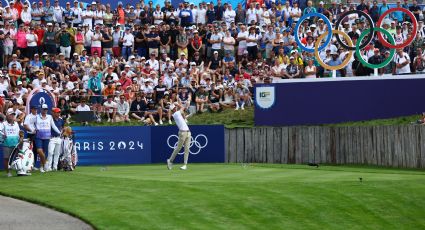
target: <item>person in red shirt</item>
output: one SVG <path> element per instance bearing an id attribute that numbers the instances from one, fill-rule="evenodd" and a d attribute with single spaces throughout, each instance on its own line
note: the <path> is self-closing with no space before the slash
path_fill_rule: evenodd
<path id="1" fill-rule="evenodd" d="M 13 2 L 10 2 L 10 6 L 11 8 L 15 8 L 18 12 L 18 24 L 21 24 L 22 22 L 21 18 L 20 20 L 21 16 L 21 13 L 23 9 L 23 5 L 21 1 L 19 0 L 14 1 L 16 2 L 11 1 Z"/>
<path id="2" fill-rule="evenodd" d="M 39 39 L 37 41 L 37 45 L 39 48 L 39 53 L 40 53 L 43 51 L 41 50 L 44 36 L 45 31 L 41 26 L 40 24 L 36 24 L 35 26 L 35 30 L 34 32 L 38 37 Z M 43 26 L 44 28 L 44 25 Z"/>
<path id="3" fill-rule="evenodd" d="M 122 88 L 125 89 L 129 86 L 131 86 L 132 82 L 132 81 L 128 76 L 127 78 L 127 73 L 124 71 L 122 71 L 121 76 L 118 82 L 121 83 Z"/>
<path id="4" fill-rule="evenodd" d="M 202 39 L 199 35 L 198 30 L 193 31 L 194 35 L 192 39 L 190 44 L 191 44 L 192 49 L 193 53 L 191 54 L 194 54 L 196 52 L 202 53 L 200 51 L 202 47 Z M 191 57 L 193 56 L 191 55 L 190 55 Z"/>

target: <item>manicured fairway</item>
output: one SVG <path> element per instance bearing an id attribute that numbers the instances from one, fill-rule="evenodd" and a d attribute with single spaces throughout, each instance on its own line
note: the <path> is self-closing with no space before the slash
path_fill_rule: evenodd
<path id="1" fill-rule="evenodd" d="M 166 170 L 165 165 L 124 166 L 104 167 L 80 167 L 74 172 L 58 172 L 41 175 L 37 173 L 30 177 L 0 178 L 0 193 L 44 204 L 75 215 L 87 221 L 98 229 L 425 229 L 425 171 L 325 166 L 317 169 L 306 166 L 292 165 L 191 164 L 188 171 L 180 171 L 177 166 L 171 171 Z M 358 181 L 361 176 L 363 182 Z"/>

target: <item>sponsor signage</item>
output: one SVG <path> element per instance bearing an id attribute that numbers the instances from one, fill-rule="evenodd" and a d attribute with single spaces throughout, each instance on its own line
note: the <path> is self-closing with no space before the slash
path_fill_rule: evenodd
<path id="1" fill-rule="evenodd" d="M 390 118 L 425 113 L 425 105 L 422 100 L 425 96 L 425 77 L 418 75 L 408 75 L 406 76 L 391 76 L 356 78 L 356 77 L 311 79 L 300 79 L 282 80 L 282 82 L 269 85 L 259 84 L 255 85 L 255 124 L 259 126 L 317 125 L 324 124 Z"/>

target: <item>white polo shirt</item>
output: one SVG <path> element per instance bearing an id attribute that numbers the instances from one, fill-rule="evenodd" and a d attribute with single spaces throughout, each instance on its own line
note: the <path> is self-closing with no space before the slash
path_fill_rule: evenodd
<path id="1" fill-rule="evenodd" d="M 176 123 L 176 124 L 179 129 L 179 131 L 189 131 L 189 128 L 185 120 L 182 115 L 180 110 L 177 111 L 172 115 Z"/>

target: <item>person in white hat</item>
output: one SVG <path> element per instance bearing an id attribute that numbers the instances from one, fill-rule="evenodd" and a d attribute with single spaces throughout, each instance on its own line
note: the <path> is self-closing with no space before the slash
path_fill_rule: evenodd
<path id="1" fill-rule="evenodd" d="M 36 132 L 35 145 L 37 150 L 37 154 L 39 155 L 41 162 L 40 168 L 40 172 L 45 172 L 48 168 L 48 164 L 46 164 L 46 155 L 48 151 L 49 142 L 52 136 L 52 130 L 57 134 L 61 134 L 61 131 L 57 127 L 51 115 L 47 113 L 49 109 L 48 104 L 43 104 L 41 107 L 41 114 L 39 114 L 35 120 L 34 125 Z"/>
<path id="2" fill-rule="evenodd" d="M 169 108 L 170 108 L 172 115 L 173 118 L 179 130 L 178 135 L 178 141 L 177 145 L 174 149 L 174 150 L 169 159 L 167 159 L 167 167 L 170 171 L 172 168 L 174 159 L 180 151 L 184 144 L 185 147 L 184 154 L 184 165 L 179 168 L 186 171 L 187 167 L 188 159 L 189 155 L 189 151 L 191 140 L 191 133 L 187 124 L 187 120 L 184 116 L 183 108 L 182 107 L 179 103 L 175 102 L 175 103 L 171 104 Z"/>

